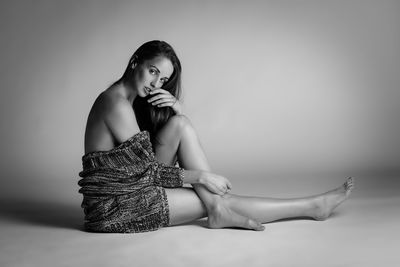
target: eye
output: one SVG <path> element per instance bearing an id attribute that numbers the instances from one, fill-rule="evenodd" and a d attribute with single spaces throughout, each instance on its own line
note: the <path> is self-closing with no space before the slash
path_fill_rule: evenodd
<path id="1" fill-rule="evenodd" d="M 151 69 L 149 70 L 150 74 L 155 75 L 157 74 L 157 71 L 155 69 Z"/>

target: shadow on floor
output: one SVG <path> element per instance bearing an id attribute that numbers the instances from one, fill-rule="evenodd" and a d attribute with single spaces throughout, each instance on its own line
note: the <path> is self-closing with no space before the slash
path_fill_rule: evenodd
<path id="1" fill-rule="evenodd" d="M 51 202 L 50 200 L 37 200 L 21 199 L 15 200 L 8 199 L 4 200 L 0 200 L 0 218 L 13 221 L 16 221 L 29 224 L 40 225 L 51 227 L 83 230 L 83 212 L 79 205 L 76 206 L 72 204 Z"/>

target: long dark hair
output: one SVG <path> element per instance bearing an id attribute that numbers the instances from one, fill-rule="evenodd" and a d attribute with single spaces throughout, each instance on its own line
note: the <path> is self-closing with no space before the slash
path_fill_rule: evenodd
<path id="1" fill-rule="evenodd" d="M 132 64 L 136 64 L 138 65 L 143 64 L 146 60 L 150 60 L 158 56 L 162 56 L 170 60 L 173 66 L 174 70 L 170 78 L 162 87 L 165 90 L 169 91 L 175 98 L 179 99 L 181 94 L 181 71 L 182 71 L 180 62 L 173 48 L 166 42 L 157 40 L 153 40 L 145 43 L 138 48 L 132 56 L 122 79 L 129 79 L 132 74 Z M 133 107 L 140 130 L 147 130 L 150 134 L 152 142 L 154 142 L 156 133 L 160 130 L 174 113 L 171 107 L 157 108 L 147 102 L 147 98 L 136 97 L 133 103 Z"/>

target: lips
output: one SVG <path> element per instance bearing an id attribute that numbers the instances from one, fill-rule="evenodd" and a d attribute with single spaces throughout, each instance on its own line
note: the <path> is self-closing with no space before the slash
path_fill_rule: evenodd
<path id="1" fill-rule="evenodd" d="M 144 87 L 146 94 L 149 94 L 151 91 L 151 89 L 147 87 Z"/>

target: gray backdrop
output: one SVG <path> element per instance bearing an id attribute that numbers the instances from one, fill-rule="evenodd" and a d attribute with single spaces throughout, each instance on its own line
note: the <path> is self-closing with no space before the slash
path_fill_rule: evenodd
<path id="1" fill-rule="evenodd" d="M 173 45 L 183 63 L 184 107 L 196 128 L 215 171 L 237 180 L 238 189 L 248 183 L 271 179 L 269 186 L 302 183 L 302 177 L 313 177 L 333 184 L 350 175 L 364 179 L 370 188 L 382 186 L 384 177 L 396 177 L 400 172 L 399 82 L 400 78 L 400 1 L 104 1 L 0 1 L 1 57 L 0 82 L 1 92 L 0 105 L 2 154 L 0 164 L 2 183 L 0 191 L 1 198 L 44 198 L 56 201 L 80 200 L 76 183 L 81 166 L 85 122 L 91 105 L 98 94 L 121 75 L 132 53 L 143 42 L 154 39 L 162 39 Z"/>

